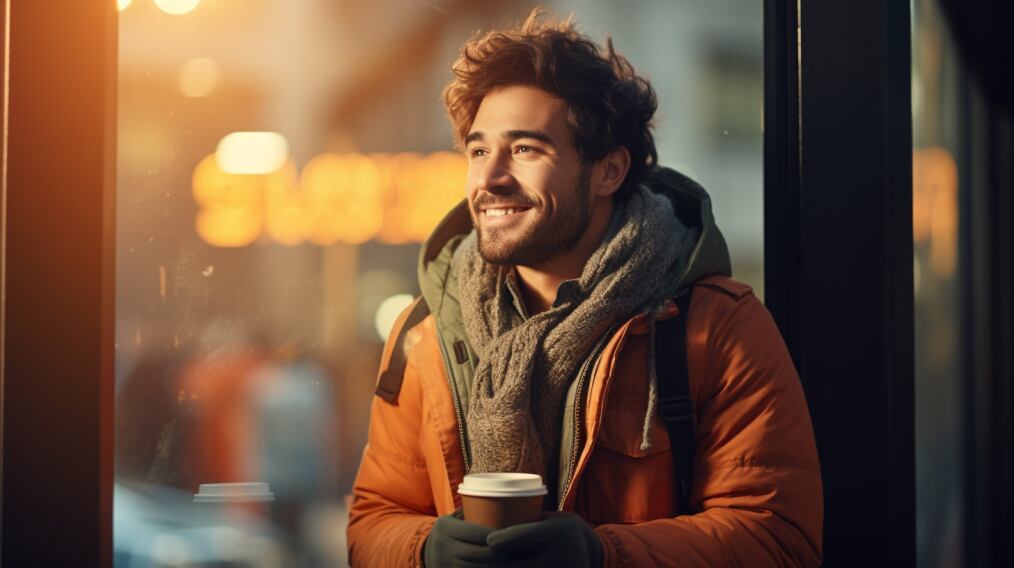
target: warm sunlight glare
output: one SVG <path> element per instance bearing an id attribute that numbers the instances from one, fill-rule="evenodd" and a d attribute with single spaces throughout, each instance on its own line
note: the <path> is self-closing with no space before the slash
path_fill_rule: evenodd
<path id="1" fill-rule="evenodd" d="M 157 7 L 168 14 L 177 15 L 181 15 L 186 14 L 194 10 L 201 0 L 154 0 Z"/>

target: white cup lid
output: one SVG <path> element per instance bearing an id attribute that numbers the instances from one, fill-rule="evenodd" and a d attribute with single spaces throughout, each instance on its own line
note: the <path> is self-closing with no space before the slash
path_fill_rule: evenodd
<path id="1" fill-rule="evenodd" d="M 458 492 L 463 495 L 483 497 L 522 497 L 546 495 L 548 491 L 543 483 L 540 475 L 536 474 L 502 472 L 504 473 L 480 473 L 466 475 L 459 487 Z"/>
<path id="2" fill-rule="evenodd" d="M 238 482 L 234 483 L 216 483 L 200 484 L 198 493 L 194 495 L 194 502 L 199 503 L 244 502 L 259 502 L 274 501 L 275 497 L 271 491 L 268 483 L 260 482 Z"/>

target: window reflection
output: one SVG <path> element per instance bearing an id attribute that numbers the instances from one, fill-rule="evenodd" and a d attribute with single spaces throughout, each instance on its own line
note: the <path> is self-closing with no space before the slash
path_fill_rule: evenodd
<path id="1" fill-rule="evenodd" d="M 919 0 L 913 4 L 912 100 L 913 112 L 913 221 L 915 324 L 916 512 L 917 559 L 920 566 L 959 566 L 963 564 L 964 488 L 962 429 L 964 397 L 962 372 L 960 291 L 958 243 L 959 172 L 958 153 L 961 147 L 960 108 L 956 86 L 961 84 L 958 55 L 935 2 Z"/>
<path id="2" fill-rule="evenodd" d="M 534 3 L 307 0 L 211 0 L 178 2 L 120 1 L 120 50 L 117 275 L 117 439 L 114 548 L 117 566 L 183 565 L 217 561 L 256 566 L 341 566 L 345 560 L 345 502 L 366 436 L 367 414 L 383 340 L 394 314 L 419 292 L 415 275 L 418 245 L 463 193 L 465 162 L 451 148 L 452 137 L 439 97 L 460 44 L 474 32 L 522 19 Z M 761 168 L 761 2 L 644 1 L 626 4 L 603 1 L 547 3 L 559 11 L 571 11 L 594 38 L 610 32 L 617 47 L 650 77 L 661 99 L 656 131 L 660 162 L 683 171 L 707 186 L 733 257 L 735 276 L 762 291 Z M 274 501 L 193 502 L 203 483 L 267 482 Z"/>

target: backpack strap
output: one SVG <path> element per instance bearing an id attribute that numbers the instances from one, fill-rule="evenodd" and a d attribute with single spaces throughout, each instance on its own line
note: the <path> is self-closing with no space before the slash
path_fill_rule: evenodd
<path id="1" fill-rule="evenodd" d="M 690 495 L 695 447 L 694 410 L 690 394 L 687 355 L 686 327 L 693 288 L 689 287 L 675 298 L 679 311 L 678 316 L 657 322 L 655 337 L 656 374 L 659 397 L 660 414 L 670 435 L 671 451 L 675 464 L 675 487 L 681 504 L 690 512 Z"/>
<path id="2" fill-rule="evenodd" d="M 424 319 L 429 313 L 428 306 L 424 298 L 420 296 L 411 304 L 409 314 L 397 332 L 386 368 L 382 371 L 374 394 L 395 405 L 401 388 L 407 363 L 407 356 L 404 346 L 407 333 Z"/>

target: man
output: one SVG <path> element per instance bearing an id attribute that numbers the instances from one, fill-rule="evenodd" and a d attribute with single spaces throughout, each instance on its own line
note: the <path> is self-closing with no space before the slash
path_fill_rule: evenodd
<path id="1" fill-rule="evenodd" d="M 469 163 L 465 201 L 450 213 L 423 246 L 419 269 L 422 297 L 400 317 L 385 349 L 367 444 L 355 485 L 348 532 L 351 563 L 356 566 L 813 566 L 821 563 L 822 489 L 812 427 L 798 378 L 772 318 L 747 285 L 732 280 L 727 248 L 712 218 L 708 194 L 688 178 L 658 166 L 650 124 L 657 103 L 652 88 L 609 43 L 604 52 L 565 23 L 543 23 L 536 11 L 522 27 L 468 41 L 454 67 L 456 78 L 445 90 L 445 104 Z M 695 418 L 695 449 L 693 471 L 689 501 L 679 500 L 671 440 L 659 413 L 654 346 L 656 324 L 680 315 L 673 301 L 692 286 L 686 336 L 687 365 Z M 496 531 L 462 520 L 457 488 L 466 472 L 515 471 L 541 474 L 549 490 L 543 520 Z"/>

